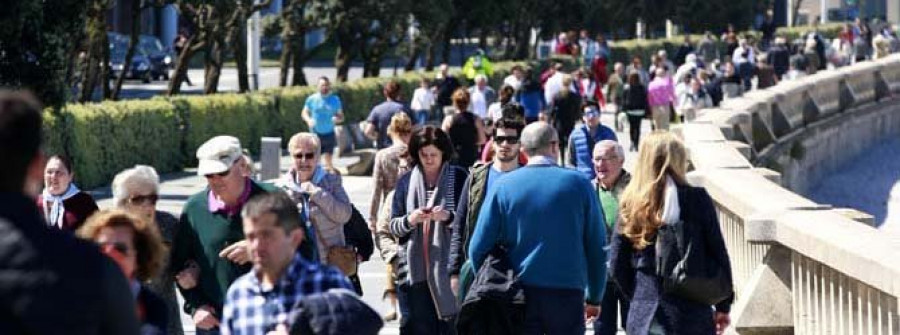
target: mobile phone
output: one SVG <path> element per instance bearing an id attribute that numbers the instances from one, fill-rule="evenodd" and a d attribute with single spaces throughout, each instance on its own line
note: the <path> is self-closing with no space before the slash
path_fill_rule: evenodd
<path id="1" fill-rule="evenodd" d="M 425 214 L 430 214 L 432 210 L 430 209 L 432 208 L 424 208 L 420 210 Z"/>

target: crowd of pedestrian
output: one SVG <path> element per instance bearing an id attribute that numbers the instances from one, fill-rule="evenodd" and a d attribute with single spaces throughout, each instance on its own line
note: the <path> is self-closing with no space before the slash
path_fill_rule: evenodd
<path id="1" fill-rule="evenodd" d="M 895 32 L 859 21 L 848 25 L 832 45 L 814 31 L 789 44 L 785 38 L 767 30 L 759 42 L 729 30 L 721 38 L 727 50 L 721 50 L 710 32 L 695 45 L 687 36 L 671 60 L 663 49 L 647 60 L 635 55 L 629 64 L 615 63 L 609 72 L 610 46 L 602 33 L 592 40 L 588 32 L 560 34 L 553 47 L 556 53 L 573 56 L 582 67 L 569 69 L 557 62 L 539 74 L 517 66 L 496 90 L 487 83 L 493 66 L 481 50 L 466 62 L 463 73 L 473 85 L 467 88 L 442 64 L 435 80 L 423 78 L 407 104 L 396 81 L 383 85 L 384 102 L 372 107 L 364 132 L 376 147 L 369 212 L 365 218 L 353 205 L 332 162 L 336 125 L 343 121 L 343 103 L 324 76 L 298 115 L 311 129 L 291 136 L 287 146 L 292 166 L 273 184 L 256 180 L 239 139 L 226 135 L 210 138 L 197 149 L 198 172 L 208 187 L 188 198 L 179 216 L 158 210 L 160 180 L 152 166 L 139 165 L 116 174 L 112 187 L 115 209 L 100 211 L 92 197 L 75 186 L 75 162 L 62 155 L 43 155 L 40 105 L 26 93 L 0 92 L 0 155 L 8 160 L 0 172 L 0 230 L 7 237 L 0 244 L 0 333 L 181 334 L 180 308 L 192 318 L 198 334 L 374 334 L 383 326 L 382 317 L 358 299 L 362 292 L 356 268 L 377 249 L 387 266 L 384 294 L 393 308 L 384 320 L 400 320 L 400 334 L 583 334 L 589 322 L 597 334 L 615 334 L 621 326 L 630 334 L 721 334 L 730 323 L 731 268 L 713 204 L 707 192 L 686 182 L 687 156 L 682 142 L 668 131 L 672 122 L 691 122 L 700 111 L 743 94 L 821 70 L 885 56 L 899 48 Z M 624 171 L 625 149 L 615 134 L 628 125 L 631 151 L 639 152 L 634 172 Z M 681 261 L 700 262 L 718 270 L 714 279 L 703 276 L 671 265 Z M 671 243 L 676 237 L 703 246 L 701 253 L 683 253 Z M 645 119 L 654 132 L 642 140 L 640 130 Z M 77 305 L 84 313 L 68 313 L 57 305 Z M 601 122 L 603 112 L 615 115 L 612 127 Z M 704 282 L 703 293 L 690 289 Z M 185 300 L 179 307 L 175 289 Z"/>

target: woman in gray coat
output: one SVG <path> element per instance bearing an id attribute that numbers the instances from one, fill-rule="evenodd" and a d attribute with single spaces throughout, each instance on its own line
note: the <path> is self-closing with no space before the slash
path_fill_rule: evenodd
<path id="1" fill-rule="evenodd" d="M 440 128 L 426 126 L 415 133 L 410 140 L 409 147 L 412 170 L 403 175 L 398 181 L 392 202 L 391 223 L 391 232 L 399 241 L 398 256 L 402 262 L 397 270 L 400 282 L 398 296 L 401 301 L 401 307 L 405 304 L 410 314 L 401 321 L 401 334 L 453 334 L 453 320 L 458 311 L 457 301 L 451 288 L 450 278 L 446 263 L 450 252 L 451 223 L 453 219 L 453 213 L 467 177 L 467 170 L 448 164 L 454 152 L 450 139 Z"/>

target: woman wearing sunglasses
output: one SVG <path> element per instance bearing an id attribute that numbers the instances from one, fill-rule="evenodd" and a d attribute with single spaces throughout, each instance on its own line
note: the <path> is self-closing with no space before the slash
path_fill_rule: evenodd
<path id="1" fill-rule="evenodd" d="M 133 168 L 122 171 L 114 178 L 112 186 L 113 197 L 117 208 L 127 211 L 154 225 L 167 249 L 171 248 L 178 221 L 172 214 L 157 210 L 157 205 L 159 198 L 159 176 L 153 167 L 142 165 L 138 165 Z M 176 275 L 168 271 L 169 253 L 165 252 L 162 256 L 164 265 L 158 276 L 152 280 L 148 288 L 166 301 L 168 312 L 168 334 L 183 334 L 180 313 L 174 287 L 175 279 L 183 287 L 188 288 L 195 287 L 200 268 L 193 264 L 186 265 L 187 269 Z"/>
<path id="2" fill-rule="evenodd" d="M 146 287 L 146 283 L 154 279 L 164 266 L 164 257 L 166 248 L 155 225 L 134 214 L 119 210 L 104 210 L 93 215 L 77 232 L 78 237 L 95 242 L 100 246 L 102 252 L 116 261 L 122 269 L 125 276 L 131 283 L 132 290 L 137 306 L 138 318 L 141 324 L 141 334 L 166 334 L 168 314 L 166 304 L 161 298 Z"/>

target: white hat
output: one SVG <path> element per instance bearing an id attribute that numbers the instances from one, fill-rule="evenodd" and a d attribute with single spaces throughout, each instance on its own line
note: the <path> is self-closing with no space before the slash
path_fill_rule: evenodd
<path id="1" fill-rule="evenodd" d="M 235 161 L 243 156 L 242 150 L 239 140 L 232 136 L 217 136 L 208 140 L 198 148 L 196 155 L 199 161 L 198 170 L 197 168 L 198 175 L 202 176 L 224 172 L 229 170 Z"/>

